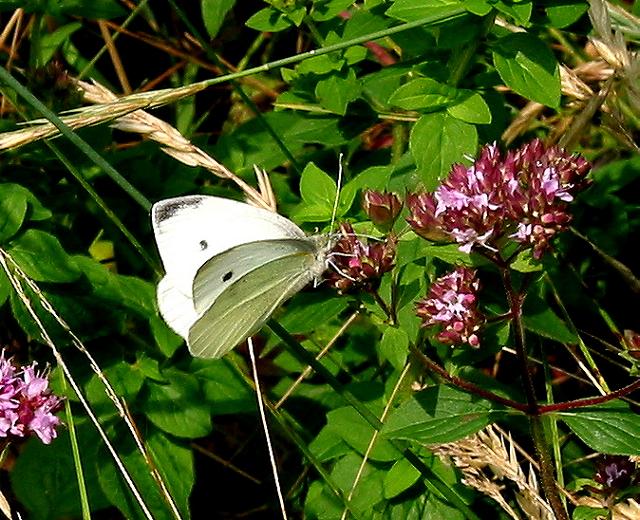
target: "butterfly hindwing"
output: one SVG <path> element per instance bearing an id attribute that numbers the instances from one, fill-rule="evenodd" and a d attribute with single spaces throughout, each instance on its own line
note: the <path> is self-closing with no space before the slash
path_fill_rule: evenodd
<path id="1" fill-rule="evenodd" d="M 196 313 L 200 314 L 210 307 L 221 294 L 229 287 L 252 271 L 264 265 L 285 257 L 293 255 L 308 254 L 312 255 L 316 252 L 313 240 L 305 237 L 301 239 L 262 240 L 239 245 L 215 256 L 204 263 L 197 272 L 193 284 L 193 303 Z"/>
<path id="2" fill-rule="evenodd" d="M 189 331 L 188 345 L 192 355 L 207 358 L 220 358 L 242 341 L 259 330 L 278 306 L 302 288 L 314 278 L 317 259 L 313 253 L 301 251 L 297 253 L 276 258 L 254 269 L 230 285 L 195 322 Z"/>

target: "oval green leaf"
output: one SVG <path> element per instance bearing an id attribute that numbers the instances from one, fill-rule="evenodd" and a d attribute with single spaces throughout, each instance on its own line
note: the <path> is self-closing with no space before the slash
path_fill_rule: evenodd
<path id="1" fill-rule="evenodd" d="M 426 190 L 430 191 L 436 188 L 441 179 L 445 177 L 454 163 L 462 161 L 465 154 L 474 154 L 477 146 L 477 132 L 474 126 L 459 120 L 445 113 L 439 112 L 422 116 L 413 127 L 410 138 L 410 149 L 418 168 L 418 173 Z"/>
<path id="2" fill-rule="evenodd" d="M 616 401 L 604 405 L 560 412 L 556 414 L 582 441 L 595 451 L 606 454 L 637 456 L 640 455 L 640 444 L 638 440 L 640 436 L 640 420 L 638 414 L 631 410 L 627 404 L 621 401 Z"/>
<path id="3" fill-rule="evenodd" d="M 40 230 L 29 229 L 12 241 L 9 250 L 10 254 L 23 271 L 31 278 L 36 281 L 59 282 L 70 282 L 76 280 L 80 275 L 80 271 L 73 260 L 65 251 L 56 237 Z"/>
<path id="4" fill-rule="evenodd" d="M 535 36 L 525 33 L 516 33 L 505 37 L 499 40 L 493 52 L 494 64 L 500 76 L 507 86 L 524 97 L 553 108 L 558 108 L 560 100 L 560 79 L 558 62 L 547 46 Z"/>
<path id="5" fill-rule="evenodd" d="M 447 386 L 442 385 L 428 388 L 416 394 L 389 415 L 381 431 L 382 435 L 387 439 L 410 440 L 426 444 L 440 444 L 454 441 L 476 432 L 495 421 L 498 415 L 507 412 L 488 401 L 479 399 L 475 396 Z"/>

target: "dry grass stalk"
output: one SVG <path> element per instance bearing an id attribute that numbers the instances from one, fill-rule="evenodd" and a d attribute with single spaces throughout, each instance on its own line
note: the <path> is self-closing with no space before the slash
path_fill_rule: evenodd
<path id="1" fill-rule="evenodd" d="M 95 125 L 110 121 L 129 114 L 137 110 L 147 109 L 157 107 L 174 102 L 197 93 L 207 87 L 200 83 L 172 89 L 166 89 L 149 92 L 133 94 L 119 99 L 114 97 L 115 101 L 77 109 L 70 112 L 61 118 L 64 123 L 72 129 Z M 43 118 L 25 123 L 28 127 L 23 129 L 0 134 L 0 151 L 15 148 L 43 139 L 58 136 L 59 130 L 51 123 Z"/>
<path id="2" fill-rule="evenodd" d="M 169 124 L 142 110 L 137 110 L 115 119 L 111 126 L 120 130 L 139 134 L 160 144 L 163 151 L 180 162 L 193 167 L 202 167 L 218 177 L 228 179 L 237 184 L 245 194 L 249 202 L 256 206 L 275 211 L 275 198 L 271 189 L 265 173 L 256 169 L 256 174 L 261 191 L 255 189 L 218 162 L 204 151 L 187 140 L 179 131 Z M 118 98 L 106 88 L 98 84 L 80 81 L 76 83 L 82 91 L 87 101 L 102 104 L 96 106 L 106 106 Z"/>
<path id="3" fill-rule="evenodd" d="M 600 499 L 595 497 L 582 497 L 578 499 L 577 505 L 593 508 L 604 508 L 611 512 L 610 520 L 637 520 L 640 516 L 640 503 L 633 499 L 627 499 L 626 501 L 617 503 L 611 507 L 604 498 Z M 605 518 L 603 515 L 598 518 Z"/>
<path id="4" fill-rule="evenodd" d="M 569 98 L 569 104 L 573 109 L 574 116 L 558 118 L 558 126 L 549 139 L 554 142 L 560 139 L 560 146 L 569 147 L 578 137 L 598 110 L 602 112 L 608 128 L 623 144 L 631 149 L 639 150 L 625 127 L 623 114 L 615 105 L 620 102 L 627 103 L 634 112 L 640 112 L 640 60 L 637 53 L 629 52 L 622 32 L 613 30 L 609 12 L 617 8 L 602 0 L 591 0 L 589 14 L 594 30 L 585 49 L 594 59 L 571 69 L 565 66 L 560 67 L 562 93 Z M 525 123 L 531 123 L 538 117 L 528 104 L 503 133 L 503 139 L 508 143 L 530 128 Z M 640 21 L 627 12 L 624 19 L 635 27 L 640 27 Z"/>
<path id="5" fill-rule="evenodd" d="M 482 431 L 456 442 L 445 444 L 432 448 L 437 455 L 444 458 L 450 458 L 463 474 L 463 482 L 471 487 L 492 498 L 514 519 L 522 518 L 509 504 L 505 497 L 506 485 L 509 481 L 515 486 L 513 492 L 517 503 L 525 518 L 540 520 L 554 520 L 555 516 L 546 500 L 540 494 L 534 470 L 530 465 L 527 475 L 519 464 L 514 444 L 510 437 L 507 442 L 503 435 L 498 435 L 493 427 L 489 426 Z"/>

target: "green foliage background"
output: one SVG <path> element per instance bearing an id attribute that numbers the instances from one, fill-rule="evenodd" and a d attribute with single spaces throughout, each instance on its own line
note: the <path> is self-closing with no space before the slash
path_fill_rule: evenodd
<path id="1" fill-rule="evenodd" d="M 46 116 L 26 94 L 30 92 L 54 113 L 80 106 L 80 98 L 55 61 L 73 77 L 92 78 L 121 95 L 124 87 L 99 31 L 128 27 L 114 42 L 126 78 L 135 91 L 205 83 L 211 86 L 196 96 L 185 96 L 153 112 L 250 184 L 255 164 L 269 172 L 281 213 L 311 231 L 328 227 L 333 208 L 339 154 L 343 154 L 344 175 L 337 215 L 363 233 L 376 233 L 358 204 L 363 188 L 398 191 L 435 188 L 454 162 L 469 163 L 482 143 L 521 141 L 538 136 L 560 141 L 594 161 L 593 187 L 576 202 L 574 226 L 593 242 L 561 236 L 556 253 L 538 265 L 524 258 L 517 268 L 540 273 L 528 297 L 524 320 L 538 368 L 539 395 L 553 401 L 597 394 L 569 353 L 584 361 L 604 388 L 616 389 L 635 378 L 633 357 L 622 357 L 621 329 L 639 328 L 632 284 L 612 258 L 634 268 L 633 238 L 637 236 L 637 109 L 623 68 L 611 82 L 607 110 L 580 121 L 601 85 L 593 79 L 591 95 L 579 100 L 561 82 L 561 66 L 574 67 L 593 58 L 584 47 L 592 30 L 587 1 L 433 0 L 302 0 L 167 2 L 130 3 L 113 0 L 9 0 L 0 2 L 3 26 L 20 7 L 22 24 L 10 58 L 6 39 L 1 89 L 6 102 L 2 131 L 16 131 L 20 122 Z M 77 380 L 131 474 L 154 518 L 175 518 L 98 378 L 67 332 L 41 304 L 44 296 L 96 359 L 131 414 L 182 518 L 277 517 L 277 505 L 244 347 L 217 361 L 192 359 L 180 339 L 159 318 L 154 285 L 162 274 L 148 217 L 149 201 L 195 192 L 241 199 L 238 188 L 164 154 L 159 144 L 102 124 L 76 131 L 82 142 L 38 141 L 4 152 L 0 166 L 0 246 L 42 292 L 25 287 L 25 294 Z M 274 316 L 294 339 L 265 330 L 261 335 L 259 364 L 283 487 L 292 517 L 339 519 L 346 507 L 353 518 L 498 518 L 507 515 L 491 499 L 463 485 L 459 471 L 433 455 L 428 446 L 455 441 L 498 421 L 530 450 L 525 416 L 442 383 L 414 362 L 405 374 L 412 344 L 428 350 L 448 371 L 511 399 L 524 400 L 508 353 L 498 354 L 511 343 L 507 326 L 488 327 L 480 351 L 455 350 L 432 343 L 421 332 L 412 302 L 425 294 L 431 280 L 454 264 L 483 265 L 481 259 L 404 233 L 399 244 L 396 268 L 382 279 L 379 295 L 396 310 L 398 321 L 392 325 L 370 294 L 338 295 L 325 287 L 300 293 Z M 33 439 L 13 449 L 14 461 L 4 493 L 34 519 L 79 517 L 82 513 L 72 447 L 78 446 L 90 510 L 134 519 L 143 516 L 78 400 L 54 364 L 54 385 L 68 400 L 67 427 L 50 447 Z M 592 464 L 579 460 L 594 452 L 640 456 L 640 420 L 627 402 L 616 400 L 603 406 L 552 413 L 546 422 L 565 486 L 593 474 Z M 19 360 L 55 361 L 39 329 L 4 271 L 0 271 L 1 342 Z M 306 367 L 305 353 L 317 354 L 356 311 L 352 324 L 281 408 L 274 407 Z M 612 22 L 633 49 L 640 33 L 637 1 L 626 19 L 610 5 Z M 485 305 L 495 316 L 507 310 L 497 277 L 487 269 Z M 539 110 L 514 133 L 504 133 L 523 108 Z M 352 494 L 352 486 L 366 453 L 364 470 Z M 503 354 L 496 378 L 487 375 Z M 372 449 L 368 448 L 375 430 L 381 430 Z"/>

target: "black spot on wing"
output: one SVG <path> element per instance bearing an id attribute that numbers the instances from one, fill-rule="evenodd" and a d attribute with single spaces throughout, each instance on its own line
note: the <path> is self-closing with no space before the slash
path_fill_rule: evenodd
<path id="1" fill-rule="evenodd" d="M 233 274 L 233 273 L 231 270 L 223 275 L 222 280 L 224 282 L 228 281 L 232 278 Z"/>
<path id="2" fill-rule="evenodd" d="M 208 248 L 208 244 L 206 240 L 201 240 L 199 243 L 199 245 L 202 252 Z"/>

